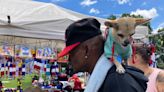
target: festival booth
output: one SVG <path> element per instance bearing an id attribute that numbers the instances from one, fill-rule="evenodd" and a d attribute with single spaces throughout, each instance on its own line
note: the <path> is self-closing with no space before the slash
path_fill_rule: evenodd
<path id="1" fill-rule="evenodd" d="M 47 47 L 46 45 L 53 47 L 62 48 L 64 47 L 64 39 L 65 29 L 72 23 L 77 20 L 88 17 L 93 17 L 91 16 L 84 15 L 67 9 L 63 8 L 54 4 L 33 1 L 11 0 L 0 0 L 0 43 L 1 45 L 5 44 L 13 46 L 14 45 L 21 45 L 38 46 L 43 47 L 41 46 Z M 105 19 L 98 18 L 94 17 L 95 18 L 99 20 L 102 25 L 101 27 L 103 31 L 105 28 L 104 23 Z"/>
<path id="2" fill-rule="evenodd" d="M 101 29 L 105 31 L 104 21 L 105 23 L 106 19 L 99 18 L 91 16 L 84 15 L 67 9 L 61 7 L 54 4 L 33 1 L 23 0 L 0 0 L 0 69 L 1 74 L 0 72 L 1 77 L 8 76 L 12 76 L 20 75 L 25 76 L 22 74 L 26 74 L 27 70 L 30 74 L 31 71 L 26 69 L 35 69 L 40 72 L 45 72 L 46 76 L 50 76 L 50 63 L 54 64 L 54 69 L 51 69 L 51 72 L 53 72 L 56 74 L 60 71 L 65 70 L 64 68 L 58 65 L 58 63 L 53 63 L 57 61 L 61 63 L 66 62 L 68 57 L 64 57 L 57 60 L 57 53 L 60 52 L 65 45 L 64 42 L 64 36 L 66 28 L 73 22 L 83 18 L 92 17 L 98 19 L 98 21 L 102 24 Z M 32 64 L 28 62 L 33 61 Z M 33 68 L 30 67 L 32 66 Z"/>
<path id="3" fill-rule="evenodd" d="M 134 35 L 133 36 L 135 42 L 138 43 L 144 43 L 150 46 L 151 50 L 152 53 L 150 62 L 149 63 L 151 67 L 157 67 L 157 64 L 155 52 L 155 47 L 154 43 L 153 43 L 149 41 L 149 36 L 150 38 L 151 34 L 149 34 L 149 28 L 146 26 L 137 26 L 136 29 L 136 31 Z"/>
<path id="4" fill-rule="evenodd" d="M 140 42 L 148 43 L 149 41 L 150 40 L 146 37 L 149 35 L 148 30 L 149 30 L 147 26 L 137 26 L 135 30 L 135 34 L 133 36 L 133 40 L 134 38 L 135 42 L 139 43 Z"/>

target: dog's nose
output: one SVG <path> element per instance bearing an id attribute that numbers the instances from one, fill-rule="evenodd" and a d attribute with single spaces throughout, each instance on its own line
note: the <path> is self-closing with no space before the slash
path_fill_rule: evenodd
<path id="1" fill-rule="evenodd" d="M 126 45 L 130 44 L 130 41 L 129 40 L 125 40 L 124 42 Z"/>

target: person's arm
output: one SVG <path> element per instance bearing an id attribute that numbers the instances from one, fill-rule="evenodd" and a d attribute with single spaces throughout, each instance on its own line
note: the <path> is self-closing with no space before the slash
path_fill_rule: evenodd
<path id="1" fill-rule="evenodd" d="M 157 77 L 157 81 L 156 79 L 157 83 L 156 81 L 157 85 L 156 83 L 158 92 L 164 92 L 164 71 L 163 71 L 159 73 Z"/>

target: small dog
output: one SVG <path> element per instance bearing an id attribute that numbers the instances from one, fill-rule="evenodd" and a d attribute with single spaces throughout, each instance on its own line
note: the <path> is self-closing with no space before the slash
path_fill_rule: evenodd
<path id="1" fill-rule="evenodd" d="M 124 73 L 125 71 L 125 70 L 121 64 L 122 62 L 127 60 L 132 54 L 132 49 L 131 45 L 132 35 L 135 34 L 135 29 L 137 25 L 140 25 L 145 23 L 149 21 L 150 19 L 137 18 L 127 17 L 124 17 L 120 18 L 116 20 L 106 21 L 105 24 L 107 27 L 108 28 L 109 28 L 108 32 L 108 36 L 107 36 L 105 44 L 104 49 L 105 56 L 109 59 L 111 59 L 116 66 L 116 71 L 119 73 Z M 110 28 L 111 26 L 112 28 L 112 29 Z"/>

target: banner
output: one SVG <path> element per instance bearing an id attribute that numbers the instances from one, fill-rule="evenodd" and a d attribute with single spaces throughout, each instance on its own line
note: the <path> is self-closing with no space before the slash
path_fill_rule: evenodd
<path id="1" fill-rule="evenodd" d="M 20 52 L 19 56 L 22 57 L 32 57 L 31 50 L 30 48 L 25 46 L 21 46 Z"/>
<path id="2" fill-rule="evenodd" d="M 21 49 L 21 46 L 20 45 L 16 45 L 15 48 L 15 57 L 19 57 Z"/>
<path id="3" fill-rule="evenodd" d="M 57 49 L 55 47 L 52 52 L 50 60 L 51 59 L 57 60 Z"/>
<path id="4" fill-rule="evenodd" d="M 50 59 L 52 54 L 52 49 L 48 47 L 45 47 L 43 51 L 43 57 L 46 59 Z"/>
<path id="5" fill-rule="evenodd" d="M 50 59 L 54 61 L 57 60 L 57 52 L 58 52 L 56 48 L 44 47 L 46 48 L 35 48 L 22 45 L 16 45 L 14 46 L 16 47 L 12 46 L 2 45 L 4 46 L 0 46 L 0 55 L 6 55 L 18 57 L 26 57 L 30 58 L 33 57 L 34 54 L 36 58 L 43 59 Z"/>
<path id="6" fill-rule="evenodd" d="M 5 45 L 1 45 L 3 46 L 0 46 L 0 53 L 1 55 L 5 55 L 14 56 L 14 50 L 12 46 Z"/>
<path id="7" fill-rule="evenodd" d="M 55 53 L 57 53 L 56 49 L 52 49 L 48 47 L 44 47 L 46 48 L 37 48 L 36 53 L 36 58 L 49 59 L 57 59 L 57 54 Z"/>
<path id="8" fill-rule="evenodd" d="M 54 48 L 53 47 L 51 55 L 49 59 L 50 59 L 54 62 L 56 59 L 57 61 L 57 50 L 58 49 Z"/>
<path id="9" fill-rule="evenodd" d="M 44 50 L 41 48 L 37 48 L 36 51 L 36 58 L 43 58 L 43 54 Z"/>

